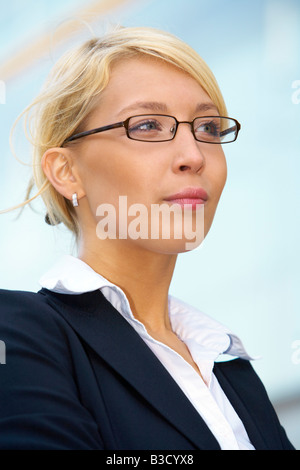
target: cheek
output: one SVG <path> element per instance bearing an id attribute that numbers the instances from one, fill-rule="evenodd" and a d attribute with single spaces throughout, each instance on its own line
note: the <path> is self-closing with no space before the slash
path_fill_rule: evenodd
<path id="1" fill-rule="evenodd" d="M 227 166 L 225 157 L 224 155 L 223 163 L 220 169 L 219 187 L 220 193 L 220 197 L 226 183 L 227 177 Z"/>
<path id="2" fill-rule="evenodd" d="M 222 192 L 226 182 L 227 176 L 227 169 L 226 160 L 223 152 L 218 158 L 212 159 L 207 169 L 207 179 L 209 190 L 210 195 L 210 199 L 205 209 L 205 232 L 207 233 L 211 225 L 214 218 L 215 214 Z"/>
<path id="3" fill-rule="evenodd" d="M 80 162 L 80 175 L 91 210 L 95 211 L 99 204 L 108 203 L 117 204 L 119 196 L 127 196 L 129 201 L 133 203 L 138 202 L 143 202 L 151 185 L 151 166 L 149 169 L 146 161 L 141 156 L 140 152 L 136 152 L 132 149 L 124 150 L 124 145 L 109 145 L 102 139 L 101 146 L 92 144 L 86 147 Z"/>
<path id="4" fill-rule="evenodd" d="M 210 169 L 211 180 L 213 188 L 212 187 L 213 197 L 216 201 L 216 204 L 219 200 L 221 195 L 227 179 L 227 165 L 225 156 L 222 150 L 217 158 L 213 160 Z"/>

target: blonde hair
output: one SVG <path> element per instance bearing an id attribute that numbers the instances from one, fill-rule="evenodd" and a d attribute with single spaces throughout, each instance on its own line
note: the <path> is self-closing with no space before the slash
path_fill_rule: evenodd
<path id="1" fill-rule="evenodd" d="M 46 220 L 48 224 L 55 225 L 62 222 L 78 237 L 79 233 L 79 225 L 71 202 L 58 193 L 48 180 L 41 167 L 41 160 L 43 155 L 49 148 L 62 146 L 65 140 L 73 134 L 82 130 L 85 121 L 95 105 L 96 100 L 109 82 L 111 65 L 116 61 L 139 55 L 155 57 L 180 68 L 194 78 L 202 87 L 217 107 L 220 115 L 227 116 L 227 111 L 223 98 L 215 78 L 208 66 L 198 54 L 188 45 L 173 35 L 152 28 L 138 27 L 124 28 L 120 27 L 99 38 L 92 39 L 63 55 L 54 67 L 47 80 L 41 92 L 31 105 L 27 107 L 20 117 L 25 116 L 30 123 L 30 139 L 33 146 L 33 157 L 32 161 L 33 175 L 29 184 L 25 201 L 17 207 L 24 206 L 41 195 L 47 210 Z M 38 191 L 32 198 L 28 198 L 35 184 Z"/>

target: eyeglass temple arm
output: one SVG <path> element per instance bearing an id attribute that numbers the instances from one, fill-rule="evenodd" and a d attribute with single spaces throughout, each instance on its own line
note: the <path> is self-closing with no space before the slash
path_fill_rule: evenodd
<path id="1" fill-rule="evenodd" d="M 105 126 L 87 131 L 82 132 L 74 135 L 68 138 L 63 142 L 62 146 L 67 143 L 80 138 L 98 133 L 112 129 L 121 127 L 125 126 L 123 122 L 119 122 L 114 124 Z"/>
<path id="2" fill-rule="evenodd" d="M 240 128 L 240 124 L 238 123 L 236 123 L 236 125 L 229 128 L 225 130 L 220 133 L 221 136 L 224 136 L 234 131 L 239 132 Z"/>

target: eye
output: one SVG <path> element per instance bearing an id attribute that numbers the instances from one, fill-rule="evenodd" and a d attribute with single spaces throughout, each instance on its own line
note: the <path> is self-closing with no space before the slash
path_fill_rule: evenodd
<path id="1" fill-rule="evenodd" d="M 219 135 L 220 129 L 219 125 L 216 123 L 212 121 L 210 122 L 203 122 L 198 125 L 195 130 L 196 133 L 201 133 L 210 134 L 214 136 Z"/>
<path id="2" fill-rule="evenodd" d="M 133 123 L 130 126 L 129 131 L 131 134 L 144 133 L 149 133 L 159 131 L 162 129 L 160 123 L 156 120 L 145 120 L 145 121 Z"/>
<path id="3" fill-rule="evenodd" d="M 201 117 L 194 120 L 194 132 L 196 140 L 201 142 L 216 143 L 220 143 L 221 139 L 221 134 L 220 136 L 221 129 L 224 123 L 222 125 L 222 118 L 218 116 L 219 117 L 213 116 L 209 116 L 205 117 Z"/>
<path id="4" fill-rule="evenodd" d="M 138 115 L 130 118 L 128 125 L 128 131 L 129 137 L 135 140 L 146 141 L 158 142 L 172 140 L 174 133 L 175 121 L 173 117 L 165 115 Z"/>

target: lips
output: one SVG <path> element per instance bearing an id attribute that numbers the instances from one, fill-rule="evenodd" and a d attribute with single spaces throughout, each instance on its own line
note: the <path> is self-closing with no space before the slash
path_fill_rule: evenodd
<path id="1" fill-rule="evenodd" d="M 192 209 L 196 207 L 200 204 L 205 204 L 208 199 L 208 195 L 206 191 L 202 188 L 187 188 L 180 192 L 172 195 L 165 198 L 165 201 L 183 206 L 187 204 L 192 205 Z"/>

